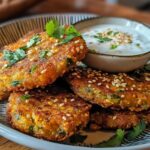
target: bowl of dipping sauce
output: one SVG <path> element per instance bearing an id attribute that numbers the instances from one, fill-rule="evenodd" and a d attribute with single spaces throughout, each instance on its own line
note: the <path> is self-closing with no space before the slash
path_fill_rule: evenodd
<path id="1" fill-rule="evenodd" d="M 95 68 L 110 72 L 127 72 L 141 67 L 147 63 L 150 59 L 150 27 L 139 22 L 130 20 L 128 19 L 112 17 L 97 17 L 99 18 L 95 18 L 82 21 L 75 24 L 76 29 L 81 33 L 86 43 L 89 50 L 89 51 L 84 61 L 86 64 L 94 68 Z"/>

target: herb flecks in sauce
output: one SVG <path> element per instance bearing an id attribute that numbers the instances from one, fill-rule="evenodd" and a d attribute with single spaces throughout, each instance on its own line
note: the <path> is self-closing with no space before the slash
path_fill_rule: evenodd
<path id="1" fill-rule="evenodd" d="M 119 31 L 121 32 L 117 31 L 114 31 L 109 29 L 105 31 L 97 34 L 97 35 L 94 36 L 94 38 L 97 38 L 100 43 L 112 42 L 111 43 L 111 47 L 109 48 L 113 49 L 116 49 L 118 46 L 123 45 L 129 44 L 132 43 L 132 37 L 126 33 Z"/>

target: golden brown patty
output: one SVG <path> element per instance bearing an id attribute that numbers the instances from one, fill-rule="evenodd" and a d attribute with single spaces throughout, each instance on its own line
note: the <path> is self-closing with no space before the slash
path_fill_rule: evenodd
<path id="1" fill-rule="evenodd" d="M 4 58 L 4 52 L 0 54 L 0 100 L 3 98 L 7 97 L 7 96 L 9 92 L 7 91 L 19 91 L 31 89 L 43 86 L 45 86 L 54 82 L 58 77 L 63 75 L 69 68 L 79 60 L 83 59 L 87 51 L 87 48 L 84 41 L 81 37 L 77 37 L 75 38 L 71 41 L 66 44 L 58 45 L 58 40 L 48 36 L 45 32 L 42 32 L 38 34 L 31 34 L 17 41 L 17 42 L 4 47 L 5 53 L 7 50 L 7 53 L 5 54 L 7 58 L 11 60 L 12 58 L 13 53 L 10 52 L 16 52 L 17 49 L 26 45 L 30 40 L 30 43 L 35 42 L 33 41 L 37 39 L 31 40 L 35 36 L 37 36 L 40 40 L 35 44 L 26 50 L 25 51 L 26 56 L 24 58 L 10 66 L 10 64 L 8 60 Z M 21 54 L 19 54 L 19 57 L 22 57 Z"/>
<path id="2" fill-rule="evenodd" d="M 144 112 L 140 112 L 122 111 L 113 111 L 106 109 L 100 109 L 100 110 L 93 113 L 91 113 L 90 121 L 89 125 L 90 129 L 95 130 L 102 128 L 109 129 L 119 129 L 117 128 L 127 129 L 131 128 L 137 125 L 142 120 L 144 120 L 148 125 L 150 122 L 150 112 L 148 111 Z"/>
<path id="3" fill-rule="evenodd" d="M 62 141 L 66 139 L 75 133 L 77 130 L 82 128 L 86 126 L 86 125 L 89 120 L 89 113 L 90 105 L 86 103 L 80 98 L 71 93 L 66 92 L 64 91 L 60 91 L 56 88 L 52 89 L 47 89 L 44 91 L 40 90 L 36 90 L 28 92 L 20 92 L 12 93 L 9 98 L 9 102 L 7 106 L 7 111 L 8 121 L 12 126 L 13 127 L 21 131 L 39 138 L 41 138 L 54 141 Z"/>
<path id="4" fill-rule="evenodd" d="M 71 87 L 76 94 L 86 100 L 92 103 L 97 104 L 105 108 L 120 109 L 127 109 L 133 111 L 138 111 L 147 110 L 150 106 L 150 82 L 149 77 L 150 73 L 143 73 L 144 76 L 141 79 L 143 80 L 136 79 L 124 73 L 114 74 L 106 73 L 89 68 L 83 68 L 79 67 L 81 68 L 75 68 L 70 71 L 66 78 Z"/>

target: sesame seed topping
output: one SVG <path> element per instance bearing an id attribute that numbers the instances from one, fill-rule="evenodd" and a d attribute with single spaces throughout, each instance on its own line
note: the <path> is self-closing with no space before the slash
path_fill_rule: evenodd
<path id="1" fill-rule="evenodd" d="M 45 73 L 47 70 L 48 69 L 45 69 L 41 71 L 41 74 Z"/>
<path id="2" fill-rule="evenodd" d="M 64 116 L 61 118 L 66 121 L 68 119 Z"/>
<path id="3" fill-rule="evenodd" d="M 76 100 L 72 98 L 70 101 L 72 102 Z"/>
<path id="4" fill-rule="evenodd" d="M 121 95 L 121 98 L 124 98 L 125 96 L 126 95 Z"/>
<path id="5" fill-rule="evenodd" d="M 84 48 L 82 44 L 80 47 L 80 49 L 83 49 Z"/>
<path id="6" fill-rule="evenodd" d="M 58 105 L 61 107 L 64 106 L 64 103 L 62 103 Z"/>

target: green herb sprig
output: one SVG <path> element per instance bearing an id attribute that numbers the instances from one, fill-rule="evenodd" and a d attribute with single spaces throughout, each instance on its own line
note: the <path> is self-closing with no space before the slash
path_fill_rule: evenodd
<path id="1" fill-rule="evenodd" d="M 65 26 L 58 25 L 60 24 L 55 20 L 50 20 L 46 25 L 46 31 L 49 36 L 59 39 L 59 44 L 63 44 L 67 43 L 73 39 L 74 38 L 80 36 L 80 33 L 75 29 L 73 25 L 67 26 L 63 25 Z"/>
<path id="2" fill-rule="evenodd" d="M 37 35 L 33 36 L 29 41 L 29 42 L 26 43 L 28 44 L 24 46 L 19 48 L 15 51 L 5 50 L 3 52 L 3 56 L 4 60 L 8 61 L 8 63 L 7 67 L 10 67 L 19 61 L 25 58 L 26 57 L 26 53 L 25 51 L 29 48 L 35 45 L 39 42 L 40 42 L 41 38 L 40 40 L 40 37 Z"/>

